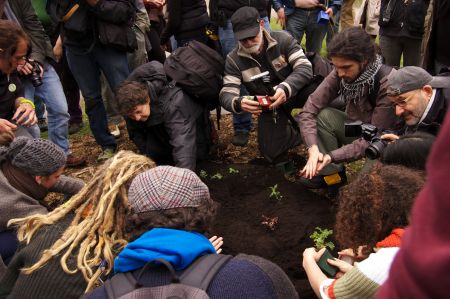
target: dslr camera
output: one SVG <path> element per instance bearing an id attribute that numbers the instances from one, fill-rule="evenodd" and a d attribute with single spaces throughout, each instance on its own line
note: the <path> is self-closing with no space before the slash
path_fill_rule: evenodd
<path id="1" fill-rule="evenodd" d="M 365 151 L 365 156 L 370 159 L 374 160 L 380 157 L 385 148 L 388 143 L 389 142 L 380 138 L 380 136 L 385 132 L 380 132 L 376 126 L 369 124 L 363 123 L 360 121 L 351 122 L 345 123 L 345 137 L 362 137 L 369 142 L 369 145 Z"/>
<path id="2" fill-rule="evenodd" d="M 32 65 L 32 69 L 31 74 L 28 75 L 28 77 L 31 81 L 34 87 L 38 87 L 38 86 L 42 85 L 41 71 L 39 63 L 35 61 L 28 61 L 30 60 L 26 61 Z"/>

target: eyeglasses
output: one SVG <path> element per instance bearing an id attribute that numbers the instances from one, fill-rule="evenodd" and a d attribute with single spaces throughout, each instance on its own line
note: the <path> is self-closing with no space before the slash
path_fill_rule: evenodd
<path id="1" fill-rule="evenodd" d="M 19 57 L 14 56 L 13 58 L 16 62 L 20 62 L 26 60 L 27 60 L 27 56 L 25 55 L 23 56 L 17 56 Z"/>
<path id="2" fill-rule="evenodd" d="M 411 94 L 411 95 L 404 99 L 400 101 L 391 102 L 395 109 L 396 105 L 397 106 L 401 108 L 405 108 L 407 105 L 407 103 L 411 100 L 414 95 L 415 94 Z"/>

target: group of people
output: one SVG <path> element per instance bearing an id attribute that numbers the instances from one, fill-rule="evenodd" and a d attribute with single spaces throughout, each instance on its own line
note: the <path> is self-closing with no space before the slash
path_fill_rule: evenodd
<path id="1" fill-rule="evenodd" d="M 134 64 L 132 73 L 126 52 L 140 49 L 149 38 L 163 50 L 171 35 L 180 47 L 194 40 L 211 43 L 204 30 L 210 19 L 204 1 L 168 1 L 169 20 L 162 33 L 150 32 L 142 45 L 128 30 L 138 23 L 136 9 L 148 17 L 146 10 L 156 9 L 153 22 L 159 22 L 164 1 L 85 0 L 70 8 L 65 1 L 49 0 L 47 8 L 54 18 L 63 17 L 61 36 L 68 65 L 84 97 L 91 130 L 102 151 L 99 158 L 104 162 L 88 183 L 62 175 L 66 166 L 80 166 L 85 162 L 70 153 L 67 135 L 69 119 L 63 88 L 52 65 L 53 51 L 29 0 L 11 1 L 0 1 L 4 20 L 0 20 L 0 186 L 1 193 L 0 246 L 2 259 L 9 267 L 0 274 L 0 298 L 79 298 L 107 298 L 110 290 L 104 279 L 114 279 L 114 274 L 129 273 L 141 286 L 154 287 L 168 284 L 201 257 L 220 253 L 223 240 L 213 235 L 212 226 L 217 207 L 206 186 L 195 173 L 197 160 L 207 157 L 211 144 L 212 125 L 207 108 L 173 83 L 165 73 L 160 51 L 154 48 L 155 61 Z M 294 7 L 292 17 L 287 17 L 288 32 L 269 30 L 266 2 L 244 7 L 240 1 L 210 1 L 210 12 L 218 23 L 225 63 L 222 88 L 219 95 L 220 105 L 233 113 L 235 133 L 233 143 L 246 145 L 253 115 L 257 116 L 259 149 L 263 157 L 290 178 L 309 188 L 342 187 L 338 202 L 335 231 L 341 249 L 339 258 L 326 261 L 340 270 L 336 277 L 328 278 L 317 264 L 324 250 L 308 248 L 304 251 L 302 263 L 313 290 L 320 298 L 373 298 L 380 286 L 388 282 L 381 294 L 401 293 L 397 286 L 408 272 L 407 257 L 418 258 L 415 253 L 400 253 L 397 263 L 402 267 L 389 283 L 389 271 L 406 235 L 407 248 L 417 248 L 412 232 L 405 232 L 415 198 L 425 183 L 425 166 L 436 135 L 440 141 L 430 160 L 437 169 L 427 168 L 427 175 L 435 175 L 440 182 L 445 180 L 438 160 L 445 143 L 441 132 L 450 99 L 450 74 L 445 72 L 447 55 L 439 56 L 441 46 L 434 45 L 431 61 L 439 68 L 435 77 L 419 66 L 391 67 L 382 47 L 381 53 L 369 33 L 358 27 L 350 27 L 334 35 L 327 48 L 328 60 L 303 51 L 293 28 L 306 16 L 314 28 L 321 10 L 330 16 L 336 13 L 336 3 L 328 6 Z M 204 289 L 213 298 L 297 298 L 298 294 L 286 274 L 276 265 L 260 257 L 240 254 L 224 263 Z M 130 138 L 138 147 L 140 154 L 117 150 L 117 142 L 109 130 L 101 88 L 101 71 L 115 93 L 112 99 L 119 114 L 125 118 Z M 49 121 L 49 140 L 38 139 L 35 94 L 46 103 Z M 380 157 L 380 162 L 367 158 L 363 171 L 348 186 L 344 163 L 365 157 Z M 307 164 L 297 172 L 287 152 L 302 142 L 307 146 Z M 392 18 L 397 20 L 401 4 L 416 10 L 416 5 L 391 0 L 381 5 L 383 18 L 390 9 Z M 53 210 L 44 199 L 50 191 L 62 192 L 68 201 Z M 434 12 L 435 35 L 442 36 L 442 12 Z M 433 193 L 434 182 L 428 182 L 417 203 L 426 207 L 426 193 Z M 295 2 L 274 1 L 279 16 Z M 147 264 L 161 258 L 169 262 L 169 272 L 162 262 L 149 270 Z M 60 15 L 54 5 L 64 4 L 73 13 Z M 437 229 L 431 228 L 422 234 L 433 241 Z M 417 207 L 412 216 L 426 223 Z M 446 6 L 436 0 L 430 10 Z M 315 52 L 315 40 L 306 44 Z M 316 28 L 303 31 L 320 35 Z M 443 213 L 434 207 L 427 207 L 433 213 Z M 302 108 L 296 115 L 291 114 L 295 108 Z M 415 22 L 401 30 L 411 30 Z M 407 291 L 421 292 L 417 286 Z"/>

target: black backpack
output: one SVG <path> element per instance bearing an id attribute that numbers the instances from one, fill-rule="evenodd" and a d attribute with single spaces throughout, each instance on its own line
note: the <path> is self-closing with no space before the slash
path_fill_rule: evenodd
<path id="1" fill-rule="evenodd" d="M 199 258 L 186 269 L 179 278 L 170 263 L 163 259 L 148 262 L 140 271 L 136 280 L 131 272 L 117 274 L 105 282 L 104 286 L 109 299 L 117 299 L 115 298 L 125 299 L 156 298 L 161 299 L 166 298 L 175 299 L 179 298 L 200 299 L 208 299 L 209 297 L 206 292 L 207 288 L 214 277 L 220 270 L 232 257 L 231 255 L 209 254 Z M 158 262 L 166 267 L 170 272 L 172 279 L 170 284 L 154 287 L 144 287 L 139 283 L 141 276 L 156 262 Z"/>
<path id="2" fill-rule="evenodd" d="M 223 84 L 224 60 L 221 55 L 206 45 L 196 40 L 189 42 L 187 46 L 179 47 L 165 60 L 164 67 L 165 73 L 172 79 L 188 94 L 207 108 L 213 110 L 220 106 L 219 101 L 219 94 Z"/>

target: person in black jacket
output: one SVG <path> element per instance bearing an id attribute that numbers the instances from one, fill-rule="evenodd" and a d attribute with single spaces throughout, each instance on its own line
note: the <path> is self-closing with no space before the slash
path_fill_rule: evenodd
<path id="1" fill-rule="evenodd" d="M 380 48 L 386 64 L 392 66 L 396 67 L 400 66 L 400 60 L 403 53 L 403 66 L 419 66 L 421 62 L 420 50 L 422 38 L 424 31 L 424 25 L 425 17 L 430 0 L 418 0 L 414 1 L 406 0 L 382 0 L 381 5 L 379 19 L 380 33 Z"/>
<path id="2" fill-rule="evenodd" d="M 210 143 L 210 129 L 208 116 L 206 108 L 197 103 L 178 87 L 172 87 L 167 81 L 162 64 L 156 61 L 152 61 L 135 69 L 128 79 L 120 85 L 116 92 L 116 97 L 120 112 L 126 119 L 129 136 L 139 149 L 141 153 L 150 157 L 158 164 L 173 164 L 179 167 L 195 170 L 196 166 L 196 160 L 205 158 L 209 151 Z"/>
<path id="3" fill-rule="evenodd" d="M 206 44 L 208 39 L 206 32 L 206 27 L 209 22 L 209 17 L 207 12 L 205 0 L 169 0 L 165 3 L 167 4 L 168 20 L 165 28 L 161 35 L 161 44 L 166 44 L 171 36 L 174 35 L 178 47 L 183 46 L 192 40 L 196 40 Z"/>

